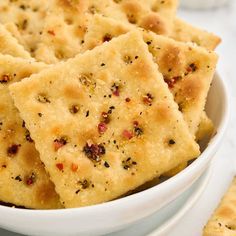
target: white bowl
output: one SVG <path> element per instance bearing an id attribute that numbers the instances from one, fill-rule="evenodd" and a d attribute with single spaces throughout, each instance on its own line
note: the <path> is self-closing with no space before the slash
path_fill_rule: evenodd
<path id="1" fill-rule="evenodd" d="M 181 7 L 192 9 L 209 9 L 219 7 L 224 5 L 230 1 L 231 0 L 181 0 L 180 3 Z"/>
<path id="2" fill-rule="evenodd" d="M 116 200 L 98 205 L 74 209 L 50 210 L 36 210 L 20 209 L 0 206 L 0 227 L 5 229 L 24 234 L 45 236 L 50 235 L 64 236 L 77 235 L 99 235 L 112 232 L 126 227 L 131 224 L 136 222 L 154 213 L 175 199 L 188 188 L 198 179 L 208 166 L 219 146 L 225 132 L 229 116 L 227 93 L 223 80 L 216 74 L 208 97 L 207 112 L 213 121 L 217 129 L 217 133 L 199 158 L 188 167 L 175 176 L 164 182 L 156 186 L 135 194 Z"/>

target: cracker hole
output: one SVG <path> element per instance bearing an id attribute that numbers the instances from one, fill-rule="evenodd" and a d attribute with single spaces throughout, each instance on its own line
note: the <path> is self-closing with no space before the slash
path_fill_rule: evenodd
<path id="1" fill-rule="evenodd" d="M 108 42 L 114 37 L 112 35 L 107 33 L 107 35 L 106 33 L 103 37 L 103 42 Z"/>
<path id="2" fill-rule="evenodd" d="M 57 50 L 55 53 L 56 58 L 60 60 L 67 58 L 66 57 L 64 52 L 60 50 Z"/>
<path id="3" fill-rule="evenodd" d="M 89 13 L 94 14 L 99 13 L 99 11 L 97 7 L 93 5 L 88 8 Z"/>
<path id="4" fill-rule="evenodd" d="M 83 75 L 82 73 L 79 77 L 79 80 L 82 85 L 86 87 L 89 87 L 94 89 L 96 87 L 96 83 L 93 78 L 93 73 L 84 73 Z"/>
<path id="5" fill-rule="evenodd" d="M 43 93 L 41 93 L 37 95 L 36 100 L 41 103 L 50 103 L 50 101 L 47 95 Z"/>
<path id="6" fill-rule="evenodd" d="M 129 23 L 134 24 L 138 23 L 137 22 L 136 16 L 133 14 L 127 14 L 127 18 L 129 22 Z"/>
<path id="7" fill-rule="evenodd" d="M 73 114 L 77 114 L 80 110 L 80 106 L 78 104 L 74 104 L 70 106 L 69 109 L 70 113 Z"/>
<path id="8" fill-rule="evenodd" d="M 67 24 L 68 25 L 72 25 L 74 22 L 75 21 L 71 18 L 66 18 L 65 21 Z"/>
<path id="9" fill-rule="evenodd" d="M 236 229 L 236 225 L 228 224 L 226 224 L 225 227 L 230 230 L 235 231 Z"/>
<path id="10" fill-rule="evenodd" d="M 132 64 L 133 62 L 133 61 L 132 57 L 128 55 L 124 55 L 123 58 L 123 62 L 124 60 L 125 64 L 129 65 L 127 64 Z"/>

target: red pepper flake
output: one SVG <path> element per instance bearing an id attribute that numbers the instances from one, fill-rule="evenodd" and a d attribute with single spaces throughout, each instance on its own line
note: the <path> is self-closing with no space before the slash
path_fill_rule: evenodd
<path id="1" fill-rule="evenodd" d="M 71 165 L 71 169 L 74 173 L 75 172 L 78 170 L 78 165 L 74 163 L 72 163 Z"/>
<path id="2" fill-rule="evenodd" d="M 55 32 L 52 30 L 48 30 L 47 33 L 51 35 L 55 36 Z"/>
<path id="3" fill-rule="evenodd" d="M 164 76 L 164 80 L 167 84 L 169 88 L 173 88 L 177 81 L 179 81 L 182 77 L 181 76 L 177 76 L 170 78 L 169 78 L 166 76 Z"/>
<path id="4" fill-rule="evenodd" d="M 105 132 L 107 129 L 107 127 L 105 123 L 102 122 L 98 124 L 98 132 L 101 134 L 105 133 Z"/>
<path id="5" fill-rule="evenodd" d="M 120 94 L 119 89 L 119 85 L 116 83 L 114 83 L 111 88 L 112 94 L 115 96 L 119 96 Z"/>
<path id="6" fill-rule="evenodd" d="M 131 100 L 131 99 L 127 97 L 125 100 L 126 102 L 130 102 Z"/>
<path id="7" fill-rule="evenodd" d="M 125 130 L 122 132 L 122 136 L 127 139 L 129 139 L 133 138 L 133 133 L 131 131 Z"/>
<path id="8" fill-rule="evenodd" d="M 134 121 L 133 123 L 134 127 L 138 127 L 139 123 L 138 121 Z"/>
<path id="9" fill-rule="evenodd" d="M 61 172 L 64 168 L 64 167 L 63 163 L 57 163 L 56 166 Z"/>
<path id="10" fill-rule="evenodd" d="M 0 78 L 0 83 L 5 83 L 9 82 L 11 78 L 10 77 L 9 75 L 2 75 L 1 80 Z"/>
<path id="11" fill-rule="evenodd" d="M 35 183 L 36 179 L 36 175 L 33 173 L 32 172 L 31 176 L 27 177 L 25 181 L 28 186 L 33 185 L 31 184 Z"/>
<path id="12" fill-rule="evenodd" d="M 83 151 L 88 158 L 92 160 L 92 161 L 99 162 L 101 161 L 101 156 L 105 154 L 106 152 L 105 148 L 103 144 L 89 144 L 87 142 L 83 149 Z"/>
<path id="13" fill-rule="evenodd" d="M 59 138 L 61 139 L 55 139 L 53 143 L 54 145 L 54 150 L 56 151 L 60 149 L 62 147 L 67 144 L 67 138 L 63 137 Z"/>
<path id="14" fill-rule="evenodd" d="M 152 104 L 153 99 L 154 99 L 152 95 L 149 93 L 148 93 L 144 96 L 143 97 L 143 102 L 147 105 L 151 106 Z"/>

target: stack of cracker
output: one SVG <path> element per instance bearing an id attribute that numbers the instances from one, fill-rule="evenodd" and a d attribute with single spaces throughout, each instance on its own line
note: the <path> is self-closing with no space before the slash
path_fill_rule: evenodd
<path id="1" fill-rule="evenodd" d="M 213 49 L 221 42 L 217 36 L 197 28 L 176 17 L 177 0 L 79 0 L 54 0 L 50 1 L 2 0 L 0 4 L 0 97 L 0 201 L 29 208 L 39 209 L 71 208 L 101 203 L 117 198 L 162 175 L 172 176 L 185 168 L 188 162 L 198 157 L 200 153 L 198 142 L 212 134 L 215 127 L 204 111 L 208 93 L 216 67 L 217 56 Z"/>

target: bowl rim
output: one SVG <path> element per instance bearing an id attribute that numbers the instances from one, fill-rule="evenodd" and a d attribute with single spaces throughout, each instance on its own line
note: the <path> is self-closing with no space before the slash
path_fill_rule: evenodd
<path id="1" fill-rule="evenodd" d="M 196 167 L 194 166 L 203 165 L 207 162 L 208 163 L 211 159 L 207 158 L 212 151 L 217 148 L 222 140 L 227 128 L 229 120 L 230 112 L 229 97 L 228 88 L 225 81 L 222 78 L 220 74 L 216 71 L 213 78 L 218 80 L 217 82 L 219 83 L 222 90 L 223 102 L 223 108 L 222 117 L 219 126 L 217 130 L 217 134 L 213 137 L 206 148 L 194 162 L 186 168 L 179 173 L 172 177 L 162 183 L 147 189 L 137 193 L 107 202 L 102 203 L 94 205 L 81 207 L 77 208 L 57 209 L 24 209 L 0 205 L 0 212 L 5 213 L 3 212 L 21 214 L 22 216 L 30 214 L 30 216 L 42 216 L 46 214 L 51 217 L 60 216 L 60 213 L 66 214 L 75 214 L 91 213 L 102 208 L 103 212 L 106 209 L 112 208 L 113 210 L 121 205 L 125 206 L 128 202 L 132 202 L 136 200 L 144 197 L 144 195 L 151 195 L 155 192 L 160 191 L 160 189 L 172 184 L 190 173 Z"/>

